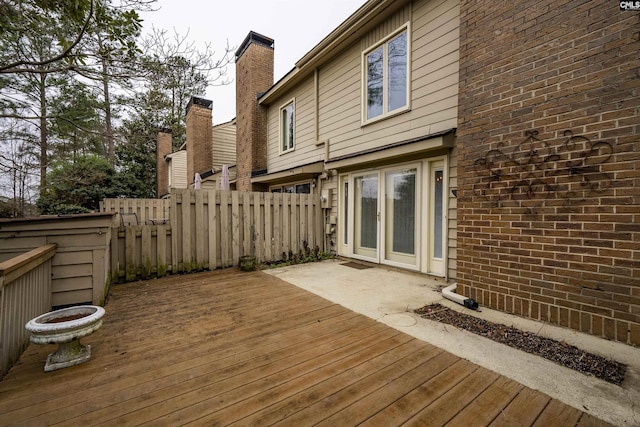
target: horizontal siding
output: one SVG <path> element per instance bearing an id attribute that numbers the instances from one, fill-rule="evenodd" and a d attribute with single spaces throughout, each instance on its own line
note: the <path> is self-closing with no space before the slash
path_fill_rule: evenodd
<path id="1" fill-rule="evenodd" d="M 315 131 L 315 109 L 314 78 L 312 74 L 286 96 L 278 100 L 269 108 L 268 117 L 268 166 L 269 172 L 276 172 L 288 169 L 295 166 L 308 164 L 324 159 L 324 148 L 316 146 Z M 291 100 L 295 99 L 295 150 L 281 154 L 279 141 L 280 137 L 279 120 L 280 108 Z"/>
<path id="2" fill-rule="evenodd" d="M 333 61 L 322 66 L 319 70 L 320 87 L 319 100 L 319 140 L 330 139 L 330 158 L 351 154 L 400 141 L 419 137 L 457 127 L 459 54 L 459 6 L 455 0 L 438 1 L 418 1 L 399 10 L 355 44 L 338 54 Z M 411 111 L 377 122 L 362 126 L 361 117 L 362 51 L 371 47 L 409 20 L 411 24 L 412 54 Z M 276 115 L 269 119 L 278 119 Z M 275 141 L 270 134 L 270 141 Z"/>
<path id="3" fill-rule="evenodd" d="M 213 127 L 212 132 L 213 143 L 212 154 L 212 169 L 218 170 L 221 169 L 223 164 L 232 165 L 236 163 L 236 126 L 235 121 L 231 123 L 227 123 Z"/>
<path id="4" fill-rule="evenodd" d="M 383 23 L 367 34 L 366 36 L 361 39 L 361 50 L 364 51 L 376 44 L 382 39 L 383 39 L 406 23 L 411 20 L 411 13 L 412 5 L 410 1 L 403 7 L 394 13 Z"/>
<path id="5" fill-rule="evenodd" d="M 361 64 L 360 57 L 361 51 L 359 45 L 354 45 L 340 56 L 333 62 L 320 69 L 320 90 L 319 121 L 320 139 L 330 139 L 333 146 L 334 140 L 344 139 L 344 134 L 348 132 L 360 132 L 360 113 L 361 93 L 360 84 Z"/>
<path id="6" fill-rule="evenodd" d="M 59 292 L 53 291 L 52 298 L 52 306 L 55 307 L 76 304 L 80 302 L 88 302 L 92 300 L 93 294 L 91 289 L 80 289 L 64 292 Z M 94 303 L 95 305 L 100 303 Z M 54 285 L 52 283 L 52 288 Z"/>
<path id="7" fill-rule="evenodd" d="M 171 159 L 171 169 L 172 179 L 170 187 L 173 188 L 187 188 L 187 154 L 186 150 L 184 150 L 174 153 Z"/>

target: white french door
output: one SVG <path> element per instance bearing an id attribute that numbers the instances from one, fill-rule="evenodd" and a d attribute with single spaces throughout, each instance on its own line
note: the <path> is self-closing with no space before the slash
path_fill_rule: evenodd
<path id="1" fill-rule="evenodd" d="M 417 202 L 419 192 L 418 165 L 408 167 L 392 168 L 353 174 L 348 178 L 341 178 L 341 186 L 344 202 L 353 207 L 353 220 L 343 224 L 344 238 L 343 242 L 353 241 L 351 253 L 353 257 L 373 262 L 397 265 L 418 270 L 418 235 L 419 221 L 417 221 L 419 206 Z M 352 197 L 349 197 L 349 187 L 354 188 Z M 348 217 L 350 210 L 345 211 L 343 205 L 342 210 Z M 348 232 L 350 223 L 354 234 Z"/>
<path id="2" fill-rule="evenodd" d="M 418 206 L 417 202 L 418 192 L 417 167 L 409 168 L 388 170 L 384 172 L 384 189 L 385 201 L 382 213 L 384 220 L 384 248 L 383 261 L 389 264 L 396 264 L 418 269 L 417 259 L 418 221 Z"/>
<path id="3" fill-rule="evenodd" d="M 354 180 L 354 244 L 353 251 L 355 255 L 378 262 L 379 258 L 379 229 L 380 207 L 378 194 L 379 194 L 379 176 L 378 172 L 371 174 L 356 176 Z"/>
<path id="4" fill-rule="evenodd" d="M 446 260 L 446 158 L 442 157 L 417 163 L 392 166 L 380 169 L 344 174 L 339 177 L 339 214 L 338 249 L 340 254 L 363 260 L 417 270 L 439 276 L 445 276 Z"/>

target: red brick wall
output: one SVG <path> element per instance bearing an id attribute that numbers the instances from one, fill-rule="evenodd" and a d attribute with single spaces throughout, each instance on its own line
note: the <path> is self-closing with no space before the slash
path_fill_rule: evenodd
<path id="1" fill-rule="evenodd" d="M 168 165 L 164 157 L 172 152 L 172 135 L 170 130 L 159 130 L 157 136 L 157 147 L 156 151 L 157 157 L 157 161 L 156 165 L 157 171 L 157 192 L 156 196 L 159 198 L 168 193 Z"/>
<path id="2" fill-rule="evenodd" d="M 198 98 L 192 98 L 187 108 L 186 121 L 187 170 L 187 182 L 189 186 L 193 185 L 195 173 L 202 173 L 211 170 L 212 154 L 212 118 L 211 101 Z"/>
<path id="3" fill-rule="evenodd" d="M 461 2 L 460 83 L 458 142 L 459 149 L 458 204 L 458 285 L 462 293 L 490 307 L 639 346 L 640 342 L 640 13 L 620 11 L 618 1 L 525 1 L 493 2 L 470 0 Z"/>
<path id="4" fill-rule="evenodd" d="M 267 169 L 267 112 L 265 107 L 261 107 L 257 102 L 258 94 L 265 92 L 273 85 L 274 73 L 274 52 L 273 47 L 251 41 L 248 41 L 246 48 L 242 48 L 242 52 L 236 61 L 236 148 L 237 174 L 236 183 L 238 191 L 261 191 L 265 188 L 251 184 L 251 171 L 259 171 Z"/>

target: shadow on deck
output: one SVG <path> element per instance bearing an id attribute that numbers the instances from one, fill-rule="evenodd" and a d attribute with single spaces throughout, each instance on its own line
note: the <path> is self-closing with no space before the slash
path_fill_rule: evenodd
<path id="1" fill-rule="evenodd" d="M 46 356 L 55 347 L 30 345 L 18 363 L 0 383 L 0 425 L 137 425 L 146 423 L 160 425 L 202 424 L 207 425 L 307 425 L 348 426 L 362 423 L 375 426 L 414 425 L 507 426 L 517 425 L 564 426 L 608 425 L 544 395 L 398 331 L 261 272 L 245 273 L 230 269 L 113 286 L 102 328 L 82 341 L 93 346 L 91 362 L 49 373 L 42 372 Z"/>

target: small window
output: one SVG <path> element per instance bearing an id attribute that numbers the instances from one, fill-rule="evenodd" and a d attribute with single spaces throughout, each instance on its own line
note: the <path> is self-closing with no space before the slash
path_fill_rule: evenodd
<path id="1" fill-rule="evenodd" d="M 302 184 L 298 184 L 297 183 L 295 192 L 299 194 L 310 194 L 311 192 L 311 187 L 310 183 L 304 183 Z"/>
<path id="2" fill-rule="evenodd" d="M 364 83 L 363 116 L 365 122 L 381 118 L 408 109 L 409 58 L 408 33 L 408 26 L 401 31 L 393 35 L 380 44 L 364 53 Z"/>
<path id="3" fill-rule="evenodd" d="M 269 190 L 273 193 L 277 192 L 278 193 L 303 194 L 310 194 L 312 189 L 311 182 L 306 182 L 302 183 L 298 183 L 289 185 L 272 186 Z"/>
<path id="4" fill-rule="evenodd" d="M 294 101 L 292 101 L 280 109 L 280 124 L 281 146 L 281 152 L 284 153 L 293 150 L 295 145 L 295 108 Z"/>

